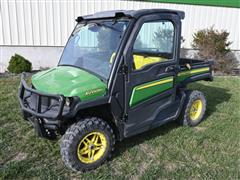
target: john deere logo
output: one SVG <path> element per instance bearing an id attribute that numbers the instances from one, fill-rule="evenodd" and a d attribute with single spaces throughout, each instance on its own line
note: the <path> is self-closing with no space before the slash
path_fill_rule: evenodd
<path id="1" fill-rule="evenodd" d="M 85 95 L 87 96 L 100 92 L 104 90 L 102 89 L 96 89 L 92 90 L 86 91 Z"/>

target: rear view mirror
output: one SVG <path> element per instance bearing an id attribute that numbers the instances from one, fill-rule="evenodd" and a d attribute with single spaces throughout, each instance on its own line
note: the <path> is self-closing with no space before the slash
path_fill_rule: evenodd
<path id="1" fill-rule="evenodd" d="M 90 24 L 88 28 L 89 31 L 94 32 L 98 32 L 99 30 L 99 26 L 98 25 L 93 23 L 94 24 Z"/>

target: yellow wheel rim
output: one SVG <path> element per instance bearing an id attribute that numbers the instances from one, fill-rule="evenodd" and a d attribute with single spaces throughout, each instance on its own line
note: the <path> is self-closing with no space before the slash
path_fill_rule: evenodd
<path id="1" fill-rule="evenodd" d="M 99 132 L 94 132 L 87 134 L 80 142 L 78 145 L 77 154 L 80 161 L 87 164 L 96 162 L 98 160 L 103 156 L 106 150 L 107 146 L 107 141 L 106 137 L 103 133 Z"/>
<path id="2" fill-rule="evenodd" d="M 199 99 L 194 101 L 193 102 L 190 108 L 190 119 L 194 121 L 198 119 L 202 111 L 203 105 L 201 100 Z"/>

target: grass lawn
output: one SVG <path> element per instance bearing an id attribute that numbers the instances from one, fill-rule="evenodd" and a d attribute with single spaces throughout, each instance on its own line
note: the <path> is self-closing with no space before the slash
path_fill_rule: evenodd
<path id="1" fill-rule="evenodd" d="M 54 179 L 117 179 L 204 179 L 240 179 L 240 77 L 216 77 L 214 82 L 200 82 L 191 85 L 190 89 L 199 89 L 205 93 L 208 103 L 205 121 L 195 128 L 181 127 L 173 123 L 168 124 L 153 130 L 125 140 L 117 145 L 112 159 L 99 168 L 93 171 L 85 173 L 75 173 L 65 167 L 61 159 L 59 146 L 59 142 L 54 142 L 36 137 L 32 127 L 21 118 L 16 95 L 18 90 L 19 81 L 19 77 L 11 77 L 7 78 L 0 78 L 0 179 L 23 179 L 27 178 Z"/>

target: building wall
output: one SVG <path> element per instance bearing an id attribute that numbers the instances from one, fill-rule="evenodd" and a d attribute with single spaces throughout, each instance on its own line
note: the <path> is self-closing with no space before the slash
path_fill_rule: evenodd
<path id="1" fill-rule="evenodd" d="M 3 59 L 3 61 L 0 61 L 0 72 L 4 72 L 6 69 L 9 61 L 11 57 L 12 56 L 17 53 L 18 54 L 22 55 L 27 59 L 31 61 L 33 66 L 33 69 L 41 69 L 45 68 L 52 67 L 56 66 L 60 57 L 62 53 L 63 47 L 55 47 L 47 46 L 43 47 L 31 46 L 3 46 L 5 47 L 0 47 L 0 53 L 1 51 L 0 57 L 4 58 Z"/>
<path id="2" fill-rule="evenodd" d="M 54 49 L 55 46 L 64 46 L 75 24 L 75 18 L 78 16 L 89 14 L 99 11 L 118 9 L 132 9 L 155 8 L 161 8 L 176 9 L 185 11 L 186 17 L 183 21 L 183 28 L 182 33 L 185 40 L 183 47 L 187 48 L 191 48 L 192 34 L 198 30 L 212 26 L 218 29 L 223 29 L 230 32 L 230 40 L 232 43 L 231 48 L 235 50 L 240 50 L 240 39 L 239 35 L 240 29 L 239 25 L 240 17 L 240 8 L 209 7 L 205 6 L 187 5 L 159 3 L 132 1 L 118 1 L 90 0 L 86 1 L 68 0 L 16 0 L 2 0 L 0 4 L 0 70 L 4 70 L 8 63 L 9 59 L 14 52 L 18 52 L 22 55 L 28 57 L 33 63 L 35 69 L 48 64 L 43 63 L 50 53 L 52 58 L 48 60 L 49 66 L 56 64 L 59 57 L 59 51 Z M 33 50 L 30 49 L 34 46 Z M 30 52 L 36 52 L 31 54 Z M 43 53 L 43 55 L 38 53 Z"/>

